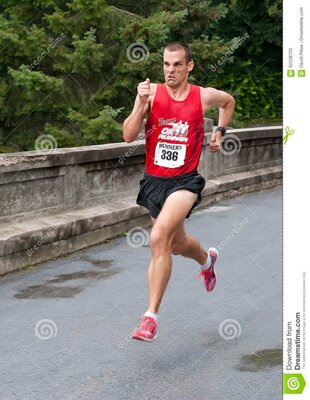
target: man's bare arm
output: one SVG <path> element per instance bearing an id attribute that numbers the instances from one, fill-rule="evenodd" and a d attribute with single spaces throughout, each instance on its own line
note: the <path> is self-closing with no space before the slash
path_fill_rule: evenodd
<path id="1" fill-rule="evenodd" d="M 151 89 L 150 79 L 148 79 L 138 85 L 138 94 L 137 94 L 132 112 L 124 122 L 123 125 L 123 137 L 126 142 L 129 143 L 135 140 L 140 132 L 144 117 L 150 106 L 150 98 L 154 93 Z"/>
<path id="2" fill-rule="evenodd" d="M 204 88 L 203 91 L 203 99 L 204 105 L 206 109 L 213 108 L 219 108 L 219 117 L 218 126 L 226 127 L 229 123 L 231 119 L 234 109 L 235 105 L 235 101 L 233 97 L 229 94 L 223 91 L 212 88 Z"/>
<path id="3" fill-rule="evenodd" d="M 234 111 L 235 103 L 233 96 L 223 91 L 212 88 L 206 88 L 202 90 L 202 94 L 203 106 L 204 112 L 211 108 L 219 108 L 219 115 L 218 126 L 226 128 L 230 121 Z M 210 151 L 218 151 L 220 146 L 220 141 L 222 137 L 222 132 L 218 131 L 212 134 L 211 139 L 210 147 Z"/>

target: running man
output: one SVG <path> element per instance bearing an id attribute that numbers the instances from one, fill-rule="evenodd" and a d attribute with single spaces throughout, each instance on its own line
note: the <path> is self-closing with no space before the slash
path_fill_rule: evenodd
<path id="1" fill-rule="evenodd" d="M 137 86 L 137 94 L 132 112 L 123 124 L 123 137 L 128 144 L 136 139 L 140 131 L 144 117 L 148 117 L 145 128 L 146 146 L 146 164 L 144 176 L 140 183 L 140 190 L 136 203 L 147 208 L 152 218 L 153 226 L 150 237 L 152 256 L 148 271 L 149 306 L 137 329 L 133 333 L 132 338 L 151 342 L 156 338 L 159 307 L 171 274 L 172 262 L 172 255 L 181 255 L 195 260 L 201 267 L 200 275 L 203 279 L 207 291 L 212 291 L 216 282 L 214 267 L 218 253 L 215 248 L 203 249 L 197 239 L 187 234 L 184 229 L 184 220 L 189 217 L 192 210 L 201 200 L 201 193 L 205 185 L 205 180 L 197 171 L 203 143 L 204 132 L 203 125 L 203 115 L 211 108 L 219 108 L 219 126 L 211 136 L 209 149 L 212 153 L 220 150 L 220 141 L 232 116 L 235 102 L 233 97 L 224 91 L 192 85 L 188 83 L 188 77 L 194 66 L 191 51 L 185 43 L 175 42 L 167 45 L 164 50 L 163 60 L 164 84 L 151 83 L 148 78 Z"/>

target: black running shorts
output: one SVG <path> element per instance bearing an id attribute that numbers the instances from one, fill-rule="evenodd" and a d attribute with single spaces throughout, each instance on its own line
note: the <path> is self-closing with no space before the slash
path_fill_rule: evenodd
<path id="1" fill-rule="evenodd" d="M 140 205 L 148 209 L 153 218 L 157 218 L 163 206 L 165 201 L 170 194 L 180 189 L 184 189 L 199 195 L 196 201 L 186 217 L 187 218 L 189 217 L 193 208 L 201 202 L 201 193 L 206 183 L 204 178 L 196 171 L 195 172 L 174 177 L 159 177 L 150 175 L 145 172 L 143 179 L 140 180 L 140 190 L 136 201 L 138 205 Z"/>

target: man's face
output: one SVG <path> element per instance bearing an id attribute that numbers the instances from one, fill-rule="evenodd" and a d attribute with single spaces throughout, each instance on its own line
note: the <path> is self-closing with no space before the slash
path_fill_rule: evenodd
<path id="1" fill-rule="evenodd" d="M 186 61 L 185 54 L 185 50 L 183 49 L 178 50 L 174 51 L 168 51 L 167 48 L 164 52 L 163 61 L 163 65 L 165 81 L 167 85 L 173 88 L 177 88 L 187 81 L 188 76 L 189 72 L 193 69 L 194 65 L 193 60 L 188 63 Z"/>

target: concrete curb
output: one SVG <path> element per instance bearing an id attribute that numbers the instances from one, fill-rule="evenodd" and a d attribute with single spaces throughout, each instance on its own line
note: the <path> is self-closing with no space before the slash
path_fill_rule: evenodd
<path id="1" fill-rule="evenodd" d="M 71 253 L 121 235 L 134 226 L 146 227 L 152 224 L 147 210 L 135 204 L 137 193 L 133 193 L 123 201 L 116 200 L 112 203 L 78 210 L 65 211 L 56 215 L 49 215 L 39 216 L 32 220 L 14 224 L 10 224 L 0 227 L 0 275 Z M 282 165 L 245 172 L 222 176 L 208 181 L 202 194 L 203 198 L 198 210 L 212 203 L 228 198 L 255 191 L 271 188 L 282 184 Z"/>

